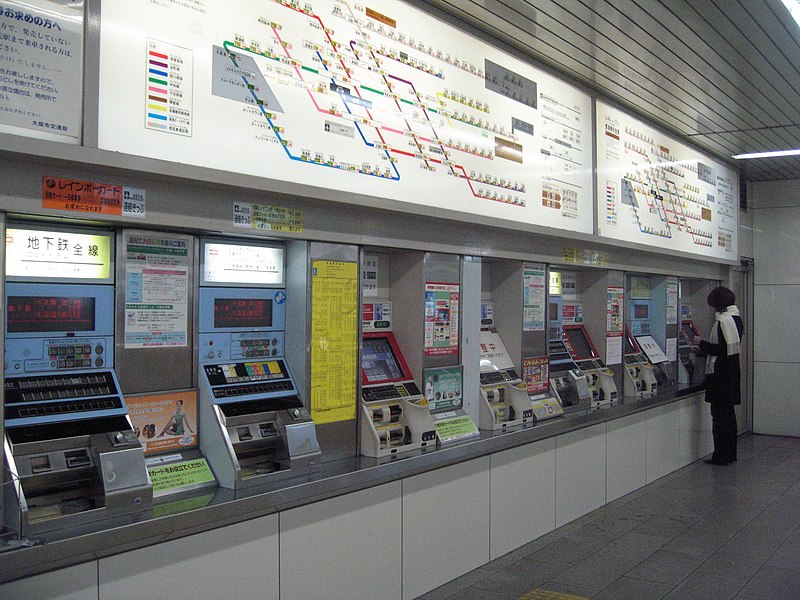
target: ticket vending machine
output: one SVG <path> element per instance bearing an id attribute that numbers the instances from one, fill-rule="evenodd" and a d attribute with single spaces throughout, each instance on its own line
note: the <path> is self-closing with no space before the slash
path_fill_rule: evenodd
<path id="1" fill-rule="evenodd" d="M 434 423 L 429 410 L 428 403 L 411 375 L 398 343 L 391 331 L 373 331 L 363 333 L 362 362 L 362 410 L 360 432 L 362 455 L 380 458 L 436 445 L 436 435 Z"/>
<path id="2" fill-rule="evenodd" d="M 141 444 L 134 432 L 114 368 L 114 315 L 113 234 L 103 231 L 28 228 L 9 227 L 6 240 L 5 333 L 5 463 L 12 480 L 4 485 L 7 520 L 25 536 L 80 526 L 107 518 L 132 515 L 151 507 L 153 494 Z"/>
<path id="3" fill-rule="evenodd" d="M 694 337 L 702 337 L 698 328 L 692 320 L 682 320 L 678 340 L 678 384 L 694 385 L 703 383 L 705 375 L 705 357 L 698 356 L 695 352 L 698 347 L 694 342 Z"/>
<path id="4" fill-rule="evenodd" d="M 518 374 L 498 333 L 487 329 L 481 329 L 480 387 L 481 393 L 479 420 L 480 429 L 497 431 L 533 422 L 533 407 L 525 385 Z"/>
<path id="5" fill-rule="evenodd" d="M 284 354 L 286 292 L 284 247 L 217 240 L 202 240 L 199 300 L 199 397 L 201 424 L 200 446 L 221 486 L 232 489 L 242 489 L 262 482 L 265 476 L 284 470 L 310 466 L 320 451 L 314 423 L 300 398 Z"/>
<path id="6" fill-rule="evenodd" d="M 549 374 L 550 389 L 556 396 L 564 412 L 570 412 L 585 408 L 590 408 L 592 401 L 592 394 L 589 388 L 587 378 L 578 368 L 570 355 L 565 342 L 559 339 L 548 341 Z"/>
<path id="7" fill-rule="evenodd" d="M 654 397 L 657 393 L 658 386 L 654 367 L 640 347 L 638 343 L 626 325 L 624 341 L 624 397 L 642 399 Z"/>
<path id="8" fill-rule="evenodd" d="M 575 324 L 563 326 L 563 340 L 571 357 L 577 368 L 586 378 L 592 399 L 591 404 L 592 408 L 609 405 L 613 405 L 617 402 L 618 394 L 612 371 L 606 367 L 587 332 L 584 326 Z"/>

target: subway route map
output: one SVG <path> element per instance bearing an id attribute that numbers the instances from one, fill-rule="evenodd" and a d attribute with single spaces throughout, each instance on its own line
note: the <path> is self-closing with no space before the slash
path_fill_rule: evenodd
<path id="1" fill-rule="evenodd" d="M 101 23 L 100 101 L 99 144 L 101 148 L 294 183 L 300 195 L 317 186 L 355 195 L 360 203 L 391 201 L 449 211 L 592 234 L 592 128 L 591 97 L 525 62 L 407 4 L 393 0 L 368 3 L 339 0 L 290 1 L 284 0 L 104 0 Z"/>
<path id="2" fill-rule="evenodd" d="M 715 161 L 649 127 L 640 121 L 601 102 L 597 102 L 598 169 L 597 173 L 599 234 L 607 237 L 733 261 L 738 260 L 737 236 L 738 228 L 738 177 L 734 170 Z"/>

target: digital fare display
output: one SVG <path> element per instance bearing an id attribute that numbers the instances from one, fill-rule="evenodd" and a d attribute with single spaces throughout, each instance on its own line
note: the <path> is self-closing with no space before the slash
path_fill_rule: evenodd
<path id="1" fill-rule="evenodd" d="M 634 318 L 638 320 L 639 319 L 649 319 L 649 306 L 646 304 L 634 304 Z"/>
<path id="2" fill-rule="evenodd" d="M 227 328 L 263 328 L 272 326 L 272 300 L 261 298 L 214 298 L 214 327 L 222 329 Z"/>
<path id="3" fill-rule="evenodd" d="M 368 383 L 373 383 L 381 381 L 393 381 L 405 378 L 403 373 L 395 356 L 388 338 L 384 337 L 363 339 L 362 368 Z"/>
<path id="4" fill-rule="evenodd" d="M 9 296 L 7 302 L 7 333 L 35 333 L 92 331 L 96 328 L 95 313 L 95 297 L 34 296 Z"/>

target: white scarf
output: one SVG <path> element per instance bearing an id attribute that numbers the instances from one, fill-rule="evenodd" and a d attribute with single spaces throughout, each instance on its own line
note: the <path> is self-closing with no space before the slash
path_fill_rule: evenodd
<path id="1" fill-rule="evenodd" d="M 713 344 L 719 344 L 719 329 L 721 328 L 725 340 L 727 345 L 727 356 L 739 354 L 740 350 L 740 339 L 739 332 L 733 317 L 739 315 L 739 309 L 734 305 L 729 305 L 724 312 L 717 312 L 715 315 L 715 322 L 711 330 L 709 338 L 709 342 Z M 705 374 L 709 374 L 713 373 L 714 364 L 717 358 L 716 354 L 706 356 Z"/>

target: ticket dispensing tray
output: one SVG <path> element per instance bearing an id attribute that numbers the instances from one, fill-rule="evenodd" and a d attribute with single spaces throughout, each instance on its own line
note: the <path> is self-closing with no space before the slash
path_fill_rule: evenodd
<path id="1" fill-rule="evenodd" d="M 592 400 L 592 395 L 588 385 L 586 376 L 580 372 L 571 357 L 564 342 L 560 340 L 549 340 L 548 345 L 548 355 L 550 359 L 550 367 L 549 380 L 551 392 L 557 397 L 565 413 L 584 408 L 589 408 Z"/>
<path id="2" fill-rule="evenodd" d="M 312 458 L 320 453 L 314 424 L 300 399 L 286 364 L 281 358 L 273 360 L 203 364 L 203 385 L 201 391 L 209 396 L 210 401 L 201 402 L 201 417 L 218 423 L 220 427 L 210 427 L 204 431 L 206 442 L 200 444 L 222 486 L 232 488 L 242 488 L 256 483 L 260 476 L 282 470 L 308 466 Z"/>
<path id="3" fill-rule="evenodd" d="M 145 467 L 143 449 L 131 425 L 125 404 L 113 371 L 81 371 L 7 377 L 5 383 L 5 415 L 6 437 L 4 447 L 6 464 L 13 478 L 12 485 L 7 485 L 4 500 L 9 506 L 19 504 L 18 523 L 11 523 L 27 536 L 139 511 L 149 507 L 152 501 L 152 487 Z"/>

